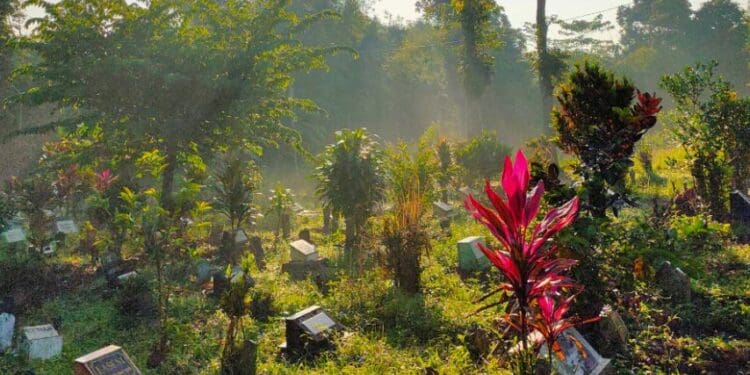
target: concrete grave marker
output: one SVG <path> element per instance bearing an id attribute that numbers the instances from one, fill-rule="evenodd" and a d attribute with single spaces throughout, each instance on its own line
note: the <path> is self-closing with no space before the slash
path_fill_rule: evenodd
<path id="1" fill-rule="evenodd" d="M 459 269 L 464 272 L 471 271 L 483 270 L 487 268 L 491 265 L 488 259 L 479 247 L 479 244 L 485 244 L 483 237 L 474 236 L 476 237 L 467 237 L 458 242 L 458 253 Z"/>
<path id="2" fill-rule="evenodd" d="M 15 323 L 16 320 L 14 315 L 10 313 L 4 312 L 0 314 L 0 354 L 4 353 L 11 347 L 13 338 Z"/>
<path id="3" fill-rule="evenodd" d="M 202 283 L 206 281 L 210 278 L 211 268 L 211 267 L 210 263 L 204 260 L 202 260 L 197 264 L 196 269 L 196 278 L 199 283 Z"/>
<path id="4" fill-rule="evenodd" d="M 307 354 L 316 354 L 322 350 L 331 348 L 332 344 L 328 339 L 331 333 L 343 330 L 343 326 L 336 321 L 324 310 L 318 306 L 311 306 L 291 316 L 285 318 L 286 332 L 286 341 L 281 347 L 289 354 L 297 356 Z"/>
<path id="5" fill-rule="evenodd" d="M 22 242 L 26 240 L 26 236 L 24 230 L 20 228 L 13 228 L 1 234 L 5 241 L 9 243 L 15 243 Z"/>
<path id="6" fill-rule="evenodd" d="M 730 196 L 731 217 L 734 221 L 747 224 L 750 224 L 750 197 L 739 191 L 733 191 Z"/>
<path id="7" fill-rule="evenodd" d="M 22 329 L 23 335 L 23 349 L 28 355 L 29 359 L 36 359 L 47 360 L 61 354 L 63 342 L 62 338 L 51 324 L 25 327 Z"/>
<path id="8" fill-rule="evenodd" d="M 142 375 L 140 371 L 122 348 L 114 345 L 110 345 L 76 359 L 74 363 L 74 371 L 75 375 Z"/>
<path id="9" fill-rule="evenodd" d="M 235 243 L 240 244 L 244 243 L 248 241 L 248 239 L 247 235 L 245 231 L 241 229 L 240 229 L 236 232 L 235 236 L 234 241 L 235 239 Z"/>
<path id="10" fill-rule="evenodd" d="M 300 239 L 300 240 L 295 241 L 290 244 L 291 250 L 291 258 L 293 262 L 310 262 L 318 260 L 318 253 L 316 247 L 308 242 L 304 240 Z"/>
<path id="11" fill-rule="evenodd" d="M 136 271 L 132 271 L 118 276 L 117 278 L 120 284 L 127 282 L 129 280 L 134 278 L 138 276 L 138 274 Z"/>
<path id="12" fill-rule="evenodd" d="M 73 220 L 58 220 L 56 223 L 56 228 L 59 233 L 68 234 L 73 234 L 78 233 L 79 230 L 77 226 Z"/>
<path id="13" fill-rule="evenodd" d="M 57 245 L 56 241 L 53 241 L 43 247 L 42 252 L 45 255 L 49 256 L 53 255 L 56 251 L 57 247 Z"/>
<path id="14" fill-rule="evenodd" d="M 445 219 L 453 217 L 456 213 L 452 206 L 445 202 L 439 201 L 433 203 L 433 207 L 435 214 L 435 216 L 441 218 Z"/>
<path id="15" fill-rule="evenodd" d="M 671 297 L 673 301 L 679 303 L 690 302 L 691 298 L 691 286 L 689 277 L 678 267 L 674 267 L 669 261 L 665 261 L 656 273 L 655 277 L 659 287 L 665 291 L 667 295 Z"/>
<path id="16" fill-rule="evenodd" d="M 605 373 L 611 360 L 600 356 L 579 332 L 574 328 L 568 328 L 557 341 L 564 355 L 565 359 L 561 361 L 557 355 L 553 355 L 553 366 L 558 373 L 564 375 L 597 375 Z M 540 350 L 540 357 L 546 359 L 548 355 L 548 349 L 545 343 Z"/>

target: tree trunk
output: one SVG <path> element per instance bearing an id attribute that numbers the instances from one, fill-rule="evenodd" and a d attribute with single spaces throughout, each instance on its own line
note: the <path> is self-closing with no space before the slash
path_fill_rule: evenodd
<path id="1" fill-rule="evenodd" d="M 537 31 L 536 35 L 538 60 L 537 65 L 542 108 L 543 122 L 543 130 L 546 134 L 550 132 L 550 114 L 552 107 L 552 93 L 554 88 L 552 84 L 551 62 L 548 50 L 548 25 L 546 17 L 546 0 L 537 0 L 537 8 L 536 17 Z"/>
<path id="2" fill-rule="evenodd" d="M 176 142 L 167 140 L 166 149 L 166 165 L 163 172 L 162 179 L 161 204 L 163 208 L 170 212 L 172 212 L 174 208 L 173 192 L 174 188 L 174 181 L 177 168 L 177 158 L 178 148 Z"/>

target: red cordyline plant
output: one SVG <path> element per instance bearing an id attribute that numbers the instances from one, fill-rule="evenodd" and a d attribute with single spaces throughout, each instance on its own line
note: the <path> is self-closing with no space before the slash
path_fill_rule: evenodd
<path id="1" fill-rule="evenodd" d="M 102 193 L 108 190 L 113 184 L 117 177 L 113 175 L 111 169 L 105 169 L 100 172 L 96 173 L 95 180 L 95 186 L 96 190 Z"/>
<path id="2" fill-rule="evenodd" d="M 583 288 L 564 275 L 577 261 L 554 257 L 557 248 L 549 242 L 553 236 L 573 222 L 578 212 L 579 202 L 577 196 L 560 207 L 551 210 L 532 228 L 532 223 L 539 212 L 541 200 L 544 193 L 544 185 L 541 179 L 528 195 L 530 177 L 528 163 L 523 153 L 519 150 L 514 163 L 506 156 L 501 184 L 507 199 L 500 197 L 491 187 L 488 181 L 485 185 L 485 193 L 492 207 L 486 207 L 470 195 L 465 202 L 466 209 L 480 222 L 485 225 L 502 245 L 502 249 L 490 249 L 483 245 L 479 247 L 492 263 L 507 279 L 496 290 L 482 297 L 480 302 L 500 292 L 503 296 L 498 302 L 482 307 L 478 312 L 509 301 L 509 313 L 504 317 L 510 326 L 519 331 L 523 352 L 527 353 L 529 332 L 536 331 L 545 339 L 556 339 L 560 333 L 571 326 L 573 320 L 564 320 L 571 298 L 564 300 L 556 306 L 553 298 L 561 296 L 565 291 L 578 290 Z M 528 367 L 523 361 L 521 371 L 525 373 Z"/>

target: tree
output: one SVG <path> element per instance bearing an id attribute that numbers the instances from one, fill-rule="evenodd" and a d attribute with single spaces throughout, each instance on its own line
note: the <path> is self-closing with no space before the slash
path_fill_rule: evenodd
<path id="1" fill-rule="evenodd" d="M 549 118 L 548 114 L 552 107 L 552 93 L 554 88 L 552 82 L 553 66 L 553 62 L 549 53 L 547 44 L 548 36 L 548 23 L 546 15 L 546 0 L 537 0 L 536 21 L 537 28 L 536 33 L 537 68 L 542 106 L 542 113 L 546 115 L 544 117 L 545 123 L 543 129 L 546 129 Z"/>
<path id="2" fill-rule="evenodd" d="M 674 133 L 692 160 L 691 172 L 699 196 L 707 202 L 709 212 L 719 219 L 726 217 L 729 200 L 729 186 L 742 190 L 747 188 L 747 176 L 750 171 L 750 115 L 750 98 L 740 98 L 727 81 L 716 74 L 717 63 L 699 64 L 685 68 L 681 73 L 665 76 L 660 85 L 671 94 L 677 105 L 676 111 L 671 112 L 676 124 Z"/>
<path id="3" fill-rule="evenodd" d="M 499 46 L 499 37 L 496 26 L 496 20 L 502 9 L 492 0 L 453 0 L 449 2 L 438 0 L 421 0 L 417 4 L 427 16 L 437 20 L 443 29 L 451 29 L 457 24 L 461 32 L 462 40 L 460 57 L 458 69 L 461 75 L 467 102 L 465 110 L 468 117 L 467 123 L 468 135 L 473 136 L 479 135 L 485 126 L 485 121 L 482 115 L 482 98 L 492 78 L 494 59 L 490 51 Z"/>
<path id="4" fill-rule="evenodd" d="M 583 178 L 588 207 L 592 214 L 597 217 L 605 217 L 607 208 L 617 199 L 626 199 L 626 190 L 624 184 L 626 173 L 633 163 L 631 159 L 636 142 L 652 127 L 656 124 L 656 114 L 661 110 L 660 99 L 647 93 L 642 94 L 626 79 L 616 79 L 613 74 L 594 63 L 586 62 L 583 66 L 579 65 L 558 88 L 557 97 L 559 105 L 552 111 L 552 122 L 557 135 L 556 142 L 564 151 L 577 155 L 581 162 L 576 171 Z M 607 190 L 614 190 L 614 196 L 609 196 Z M 633 100 L 637 95 L 637 103 L 631 107 Z"/>
<path id="5" fill-rule="evenodd" d="M 214 207 L 227 217 L 230 223 L 231 232 L 234 233 L 240 228 L 240 225 L 252 215 L 253 194 L 257 187 L 260 176 L 254 163 L 245 161 L 237 155 L 227 155 L 225 160 L 223 169 L 216 177 L 216 184 L 214 185 L 215 199 Z"/>
<path id="6" fill-rule="evenodd" d="M 167 158 L 161 188 L 163 206 L 172 211 L 175 178 L 189 153 L 197 152 L 205 156 L 221 146 L 268 146 L 280 141 L 296 144 L 300 141 L 298 135 L 286 126 L 284 120 L 293 117 L 295 108 L 313 109 L 313 102 L 290 96 L 288 91 L 295 72 L 322 68 L 328 55 L 340 49 L 310 47 L 298 42 L 297 36 L 315 21 L 334 14 L 327 12 L 299 16 L 287 10 L 291 0 L 231 1 L 218 5 L 212 0 L 152 0 L 145 6 L 124 1 L 65 0 L 52 5 L 40 0 L 31 0 L 27 4 L 45 7 L 46 16 L 33 21 L 37 27 L 33 36 L 25 39 L 25 45 L 40 56 L 39 62 L 23 67 L 19 71 L 35 78 L 36 85 L 21 97 L 32 104 L 53 103 L 70 111 L 70 116 L 23 132 L 44 132 L 60 127 L 70 130 L 82 122 L 101 124 L 113 145 L 137 145 L 145 149 L 156 148 Z"/>
<path id="7" fill-rule="evenodd" d="M 750 51 L 746 47 L 749 23 L 747 17 L 738 4 L 729 0 L 712 0 L 705 3 L 695 12 L 692 30 L 690 35 L 692 56 L 696 61 L 707 61 L 714 60 L 718 61 L 717 71 L 723 75 L 725 79 L 739 87 L 749 82 L 750 70 L 748 63 L 750 59 Z"/>
<path id="8" fill-rule="evenodd" d="M 376 204 L 382 202 L 385 196 L 385 188 L 386 180 L 382 150 L 375 138 L 364 129 L 349 130 L 345 129 L 336 133 L 336 143 L 329 145 L 319 159 L 320 163 L 316 173 L 318 183 L 317 194 L 322 200 L 325 207 L 331 210 L 334 215 L 343 215 L 346 223 L 346 241 L 345 248 L 354 262 L 360 254 L 355 254 L 366 223 Z"/>

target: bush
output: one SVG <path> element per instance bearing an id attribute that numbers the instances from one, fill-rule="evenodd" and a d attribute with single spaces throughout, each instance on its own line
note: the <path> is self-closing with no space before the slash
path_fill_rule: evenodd
<path id="1" fill-rule="evenodd" d="M 509 146 L 502 144 L 498 139 L 496 132 L 483 131 L 481 135 L 471 140 L 460 145 L 456 151 L 456 161 L 463 172 L 463 182 L 467 185 L 473 187 L 483 184 L 485 180 L 495 180 L 501 171 L 498 167 L 498 160 L 503 160 L 504 157 L 510 154 L 511 150 Z"/>
<path id="2" fill-rule="evenodd" d="M 121 316 L 126 324 L 138 319 L 151 318 L 155 316 L 155 300 L 150 287 L 149 282 L 144 276 L 138 275 L 124 281 L 121 288 L 118 292 L 116 299 L 116 307 Z"/>
<path id="3" fill-rule="evenodd" d="M 707 252 L 719 252 L 728 241 L 731 234 L 731 230 L 729 225 L 716 222 L 706 215 L 690 216 L 684 216 L 680 215 L 675 217 L 671 220 L 670 226 L 671 230 L 675 233 L 677 245 L 682 249 L 692 253 Z"/>

